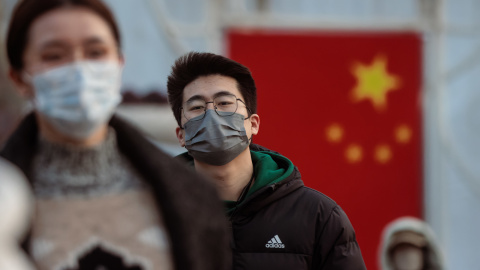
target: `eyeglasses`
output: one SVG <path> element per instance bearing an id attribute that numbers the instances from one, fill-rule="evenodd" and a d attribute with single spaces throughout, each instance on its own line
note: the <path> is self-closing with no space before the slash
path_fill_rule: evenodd
<path id="1" fill-rule="evenodd" d="M 185 117 L 188 120 L 198 117 L 199 118 L 194 120 L 201 120 L 205 115 L 206 110 L 209 103 L 213 103 L 214 111 L 220 116 L 228 116 L 232 115 L 237 112 L 238 106 L 238 101 L 244 104 L 250 116 L 250 112 L 244 101 L 243 101 L 232 94 L 227 94 L 225 95 L 221 95 L 214 98 L 213 101 L 207 102 L 205 100 L 200 98 L 187 101 L 180 109 L 182 110 Z"/>

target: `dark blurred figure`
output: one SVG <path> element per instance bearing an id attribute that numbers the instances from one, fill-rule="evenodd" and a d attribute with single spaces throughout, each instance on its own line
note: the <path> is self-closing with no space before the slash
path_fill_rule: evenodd
<path id="1" fill-rule="evenodd" d="M 5 145 L 1 155 L 20 168 L 30 181 L 35 197 L 35 213 L 28 238 L 22 243 L 39 269 L 216 269 L 225 269 L 229 263 L 228 236 L 217 193 L 210 184 L 159 150 L 130 125 L 112 114 L 121 99 L 120 90 L 121 74 L 124 63 L 117 25 L 109 9 L 99 0 L 25 0 L 19 2 L 13 13 L 8 31 L 7 50 L 10 67 L 10 77 L 21 94 L 33 102 L 34 112 L 26 117 Z"/>
<path id="2" fill-rule="evenodd" d="M 443 258 L 433 232 L 426 222 L 413 217 L 403 217 L 393 221 L 386 226 L 383 233 L 382 240 L 379 251 L 380 265 L 382 270 L 440 270 L 444 269 L 443 262 Z"/>

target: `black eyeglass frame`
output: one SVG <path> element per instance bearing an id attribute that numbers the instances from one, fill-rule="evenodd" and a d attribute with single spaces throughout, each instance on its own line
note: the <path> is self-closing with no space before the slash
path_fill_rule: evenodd
<path id="1" fill-rule="evenodd" d="M 236 102 L 237 102 L 235 111 L 231 112 L 231 114 L 226 115 L 222 115 L 218 113 L 217 109 L 218 109 L 216 105 L 213 106 L 216 113 L 221 117 L 228 116 L 235 114 L 238 109 L 238 101 L 242 102 L 247 110 L 248 117 L 244 118 L 244 120 L 249 119 L 252 114 L 250 110 L 246 104 L 242 99 L 238 98 L 233 94 L 229 94 L 227 95 L 232 96 L 234 97 Z M 203 117 L 198 119 L 193 120 L 193 121 L 197 121 L 202 120 L 205 116 L 207 109 L 207 105 L 210 103 L 214 103 L 214 101 L 205 102 L 205 106 L 203 114 Z M 189 121 L 193 119 L 194 118 L 189 119 L 185 114 L 185 111 L 183 110 L 184 106 L 181 106 L 179 109 L 181 110 L 184 117 Z M 217 98 L 216 96 L 214 99 Z"/>

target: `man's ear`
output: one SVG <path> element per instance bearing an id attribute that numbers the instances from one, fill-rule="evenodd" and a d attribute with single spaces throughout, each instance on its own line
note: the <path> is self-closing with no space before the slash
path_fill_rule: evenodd
<path id="1" fill-rule="evenodd" d="M 251 125 L 251 131 L 252 135 L 257 135 L 259 131 L 260 122 L 260 118 L 259 115 L 255 114 L 252 114 L 249 119 L 250 119 Z"/>
<path id="2" fill-rule="evenodd" d="M 179 126 L 178 128 L 177 126 L 176 131 L 177 138 L 181 147 L 185 147 L 185 132 L 183 128 L 182 130 Z"/>
<path id="3" fill-rule="evenodd" d="M 21 96 L 27 98 L 31 98 L 34 96 L 32 86 L 28 83 L 27 83 L 22 75 L 21 71 L 15 70 L 11 68 L 10 68 L 9 72 L 9 76 L 12 81 L 14 84 L 16 89 Z"/>

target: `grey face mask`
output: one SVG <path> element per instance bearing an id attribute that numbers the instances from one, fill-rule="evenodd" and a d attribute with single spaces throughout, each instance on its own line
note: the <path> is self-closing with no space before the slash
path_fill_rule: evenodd
<path id="1" fill-rule="evenodd" d="M 205 112 L 205 117 L 201 120 L 197 120 L 203 116 L 190 119 L 184 126 L 185 130 L 185 146 L 189 153 L 194 159 L 211 165 L 220 166 L 227 164 L 235 158 L 248 147 L 249 141 L 244 126 L 244 116 L 236 113 L 229 115 L 231 113 L 218 112 L 221 116 L 217 115 L 216 111 L 210 109 Z"/>

